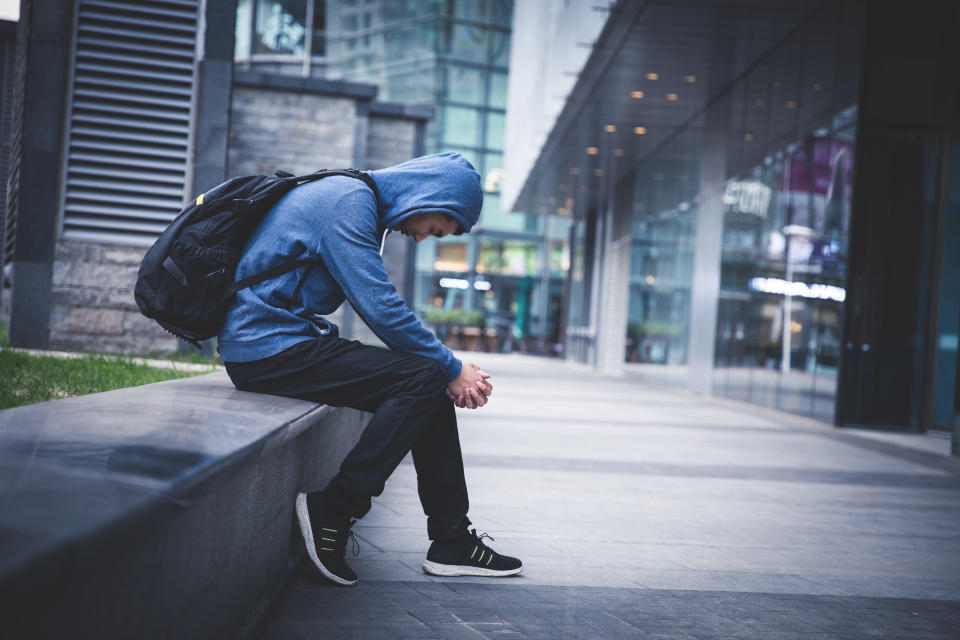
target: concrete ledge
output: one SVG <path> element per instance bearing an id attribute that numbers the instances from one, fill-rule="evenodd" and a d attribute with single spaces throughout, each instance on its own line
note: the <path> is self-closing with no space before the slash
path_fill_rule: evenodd
<path id="1" fill-rule="evenodd" d="M 233 83 L 234 87 L 243 87 L 263 89 L 274 89 L 358 99 L 363 100 L 373 100 L 379 92 L 376 85 L 338 80 L 331 80 L 319 78 L 306 78 L 298 76 L 290 76 L 243 70 L 234 70 Z"/>
<path id="2" fill-rule="evenodd" d="M 47 638 L 80 635 L 87 637 L 230 638 L 248 636 L 302 555 L 292 514 L 295 492 L 325 486 L 361 433 L 370 415 L 293 399 L 236 391 L 224 372 L 0 411 L 0 612 L 5 637 Z"/>
<path id="3" fill-rule="evenodd" d="M 397 103 L 383 102 L 370 102 L 368 113 L 373 116 L 388 118 L 397 118 L 411 120 L 427 121 L 433 118 L 435 114 L 434 108 L 431 106 L 409 105 Z"/>

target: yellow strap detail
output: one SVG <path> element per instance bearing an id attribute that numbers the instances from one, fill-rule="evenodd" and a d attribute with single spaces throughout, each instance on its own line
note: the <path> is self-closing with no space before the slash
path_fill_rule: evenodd
<path id="1" fill-rule="evenodd" d="M 196 205 L 200 205 L 203 204 L 204 194 L 200 194 L 196 199 Z"/>

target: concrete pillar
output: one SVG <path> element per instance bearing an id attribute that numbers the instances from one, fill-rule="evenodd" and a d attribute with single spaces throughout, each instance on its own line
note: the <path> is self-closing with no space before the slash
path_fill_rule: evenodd
<path id="1" fill-rule="evenodd" d="M 22 122 L 22 146 L 13 152 L 19 154 L 19 180 L 11 189 L 17 193 L 17 221 L 14 255 L 12 304 L 9 331 L 10 342 L 16 347 L 47 348 L 49 340 L 52 279 L 55 242 L 59 232 L 61 202 L 59 181 L 63 144 L 63 122 L 68 92 L 71 46 L 73 35 L 73 3 L 68 3 L 52 12 L 46 3 L 35 3 L 28 0 L 21 3 L 21 21 L 29 21 L 23 32 L 28 40 L 18 51 L 17 67 L 24 67 L 23 95 L 17 97 L 25 106 Z"/>
<path id="2" fill-rule="evenodd" d="M 719 295 L 723 224 L 723 191 L 726 174 L 726 156 L 728 107 L 725 98 L 708 110 L 701 154 L 700 186 L 699 191 L 701 199 L 697 212 L 688 343 L 688 388 L 694 392 L 708 394 L 712 392 L 712 380 Z"/>

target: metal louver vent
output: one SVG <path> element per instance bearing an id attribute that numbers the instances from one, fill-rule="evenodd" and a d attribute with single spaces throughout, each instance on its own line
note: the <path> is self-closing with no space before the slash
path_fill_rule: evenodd
<path id="1" fill-rule="evenodd" d="M 151 244 L 182 207 L 188 167 L 198 8 L 198 0 L 80 0 L 79 6 L 66 172 L 63 237 L 68 238 L 134 244 Z"/>

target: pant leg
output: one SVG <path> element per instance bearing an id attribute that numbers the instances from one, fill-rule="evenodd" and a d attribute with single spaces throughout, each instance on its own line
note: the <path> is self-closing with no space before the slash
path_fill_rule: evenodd
<path id="1" fill-rule="evenodd" d="M 294 397 L 337 406 L 348 406 L 375 413 L 355 447 L 347 456 L 325 492 L 334 503 L 349 515 L 359 518 L 369 511 L 371 497 L 381 494 L 386 481 L 409 450 L 414 449 L 420 492 L 430 531 L 436 530 L 441 535 L 465 522 L 468 503 L 454 409 L 444 392 L 447 381 L 443 367 L 431 360 L 337 338 L 324 337 L 300 343 L 277 355 L 251 363 L 227 363 L 227 370 L 238 389 Z"/>
<path id="2" fill-rule="evenodd" d="M 428 535 L 431 540 L 443 540 L 456 538 L 465 531 L 470 522 L 466 517 L 468 498 L 454 404 L 449 402 L 442 403 L 430 425 L 420 436 L 412 448 L 412 455 L 417 474 L 419 496 L 425 513 L 428 517 Z"/>

